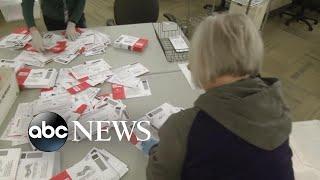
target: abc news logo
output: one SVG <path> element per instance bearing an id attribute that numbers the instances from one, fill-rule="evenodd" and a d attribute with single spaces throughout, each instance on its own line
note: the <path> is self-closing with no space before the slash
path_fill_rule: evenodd
<path id="1" fill-rule="evenodd" d="M 65 121 L 62 117 L 55 113 L 49 112 L 44 112 L 46 113 L 41 113 L 34 117 L 30 123 L 28 131 L 29 139 L 32 145 L 36 148 L 42 151 L 49 152 L 56 151 L 60 149 L 65 143 L 68 137 L 68 127 Z"/>
<path id="2" fill-rule="evenodd" d="M 28 133 L 29 139 L 32 145 L 39 150 L 47 152 L 51 152 L 59 150 L 65 143 L 67 141 L 69 133 L 68 132 L 68 126 L 65 120 L 59 115 L 55 113 L 51 112 L 45 112 L 37 115 L 31 121 L 28 129 Z M 143 123 L 150 125 L 150 121 L 132 121 L 132 127 L 130 132 L 127 126 L 126 121 L 88 121 L 90 129 L 85 128 L 77 121 L 72 121 L 74 130 L 73 133 L 73 137 L 72 141 L 80 141 L 77 131 L 83 133 L 91 142 L 93 135 L 95 131 L 97 135 L 95 141 L 110 141 L 112 137 L 106 138 L 102 138 L 102 132 L 108 133 L 111 124 L 114 128 L 120 142 L 125 135 L 129 142 L 135 126 L 142 133 L 147 136 L 143 139 L 137 137 L 137 141 L 146 141 L 150 139 L 151 135 L 150 131 L 142 126 Z M 97 129 L 93 131 L 92 127 L 97 127 Z M 102 124 L 108 125 L 106 127 L 102 125 Z M 96 122 L 96 126 L 92 125 Z"/>

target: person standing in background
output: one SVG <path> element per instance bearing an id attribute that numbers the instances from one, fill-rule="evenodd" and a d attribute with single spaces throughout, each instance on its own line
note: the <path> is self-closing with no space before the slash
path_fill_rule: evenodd
<path id="1" fill-rule="evenodd" d="M 84 13 L 84 11 L 86 0 L 40 0 L 40 3 L 44 21 L 48 31 L 59 30 L 66 30 L 66 37 L 71 40 L 75 40 L 80 34 L 76 31 L 76 27 L 86 28 L 86 23 Z M 41 35 L 36 26 L 33 14 L 34 0 L 22 0 L 21 4 L 23 13 L 24 19 L 30 31 L 32 38 L 32 46 L 38 51 L 44 51 L 43 42 Z"/>

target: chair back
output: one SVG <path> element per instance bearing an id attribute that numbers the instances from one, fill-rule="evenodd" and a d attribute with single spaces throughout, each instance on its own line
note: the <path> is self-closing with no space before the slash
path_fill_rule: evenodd
<path id="1" fill-rule="evenodd" d="M 129 24 L 142 23 L 155 22 L 157 21 L 159 14 L 159 4 L 158 0 L 115 0 L 114 5 L 114 17 L 116 25 Z"/>

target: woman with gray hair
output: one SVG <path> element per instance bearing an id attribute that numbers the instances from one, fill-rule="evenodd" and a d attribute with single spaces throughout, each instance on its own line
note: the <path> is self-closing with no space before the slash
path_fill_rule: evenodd
<path id="1" fill-rule="evenodd" d="M 291 157 L 292 153 L 288 143 L 291 130 L 291 118 L 289 110 L 284 101 L 282 95 L 281 84 L 277 78 L 263 78 L 259 76 L 263 58 L 263 43 L 259 33 L 254 25 L 247 16 L 238 14 L 221 14 L 213 17 L 208 17 L 200 24 L 193 36 L 189 62 L 190 70 L 195 83 L 206 92 L 196 100 L 193 108 L 187 109 L 171 116 L 159 131 L 160 143 L 153 147 L 150 152 L 147 174 L 148 180 L 173 180 L 177 179 L 204 180 L 218 179 L 223 180 L 294 180 Z"/>

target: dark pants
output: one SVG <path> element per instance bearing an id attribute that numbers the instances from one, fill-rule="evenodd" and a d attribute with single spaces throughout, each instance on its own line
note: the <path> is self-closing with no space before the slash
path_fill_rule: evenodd
<path id="1" fill-rule="evenodd" d="M 67 25 L 68 24 L 63 21 L 58 21 L 50 18 L 46 16 L 43 16 L 44 20 L 46 26 L 48 31 L 61 30 L 65 30 L 67 26 Z M 82 28 L 86 28 L 87 26 L 86 27 L 86 22 L 85 18 L 84 13 L 83 13 L 80 19 L 76 25 L 76 27 Z"/>

